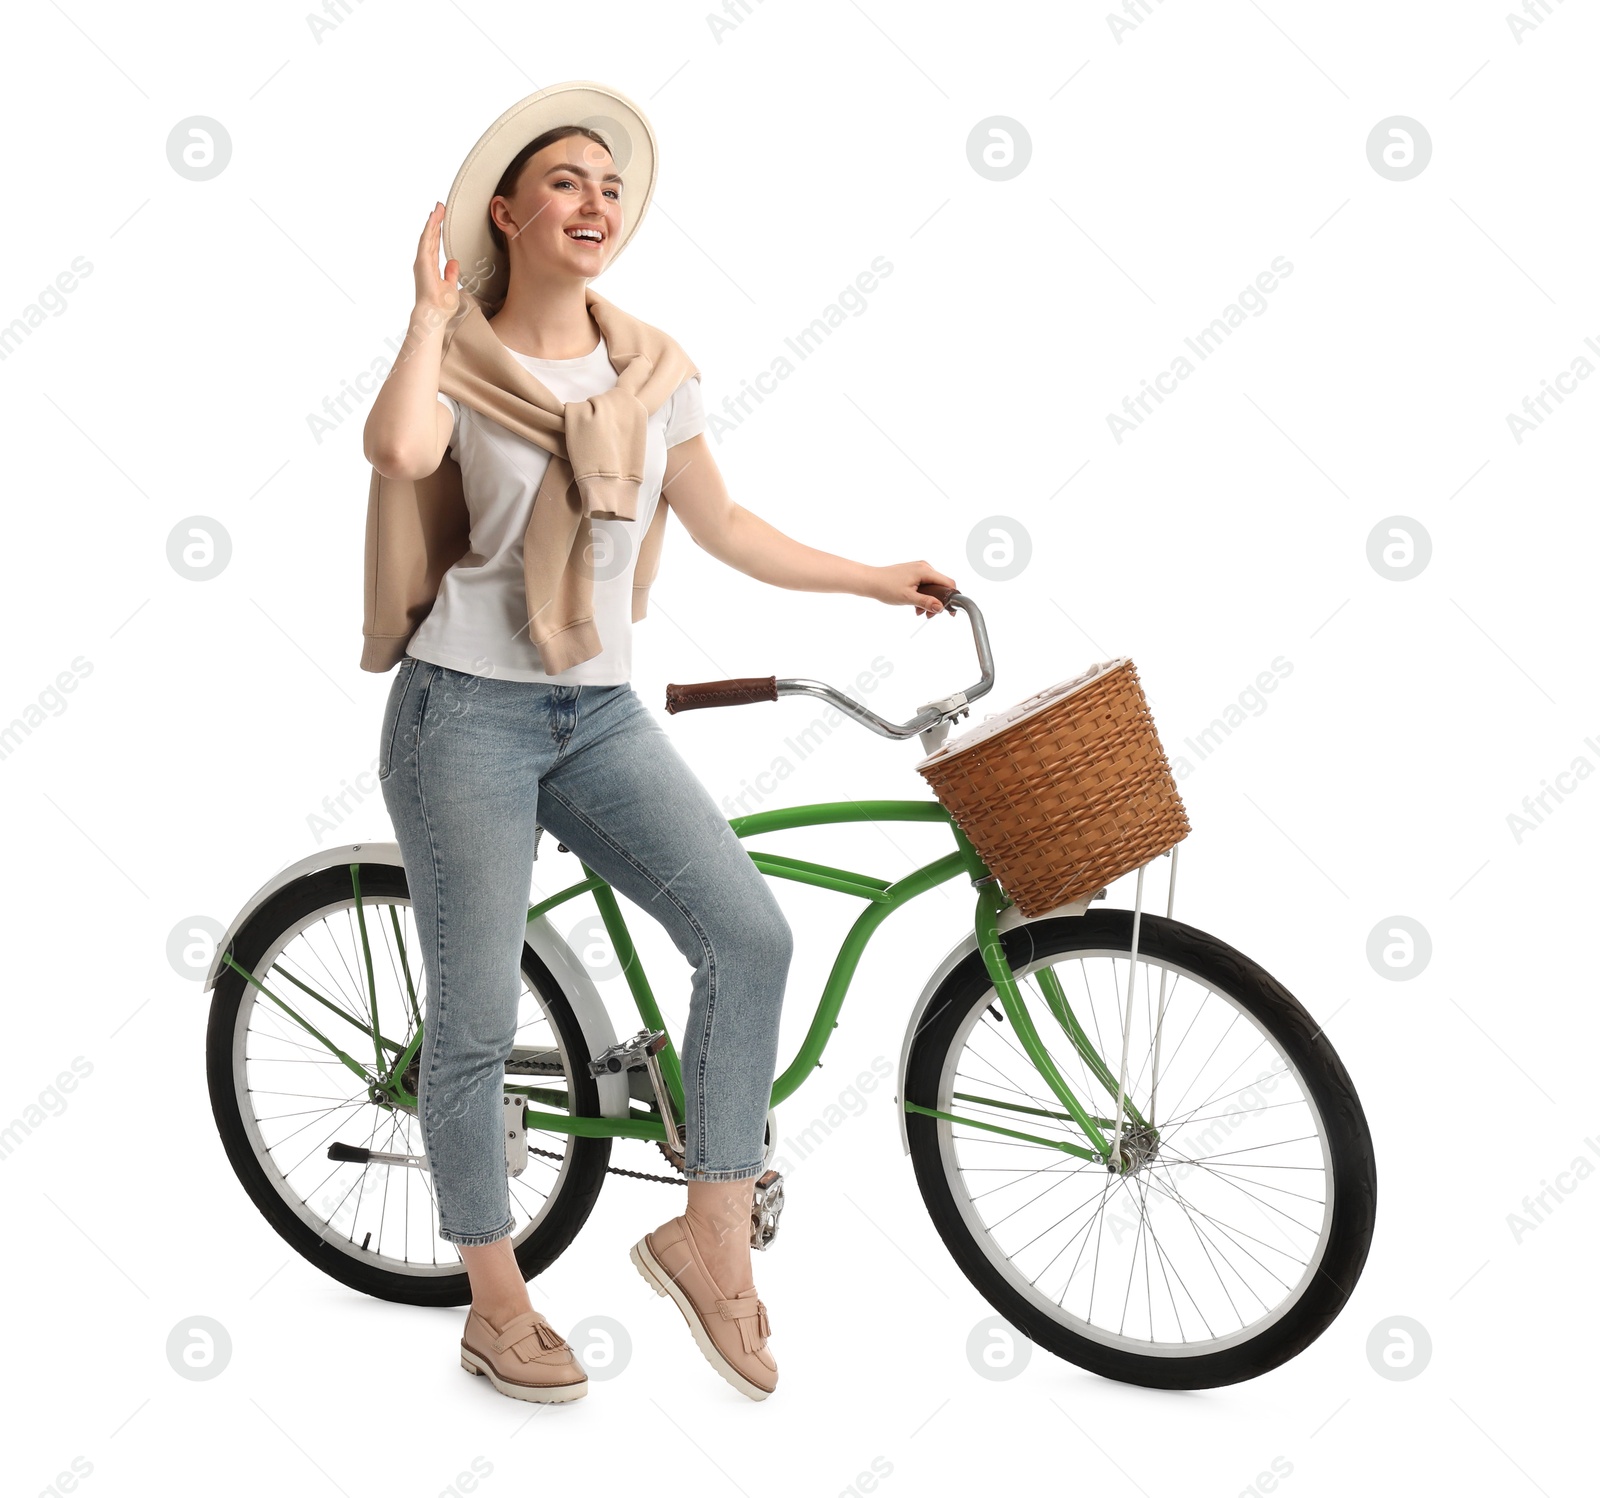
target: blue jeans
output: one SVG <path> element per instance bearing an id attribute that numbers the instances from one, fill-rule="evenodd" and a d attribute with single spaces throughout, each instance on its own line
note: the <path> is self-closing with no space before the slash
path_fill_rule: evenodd
<path id="1" fill-rule="evenodd" d="M 397 668 L 383 719 L 378 775 L 406 868 L 428 996 L 419 1070 L 418 1112 L 438 1206 L 440 1237 L 459 1245 L 492 1242 L 513 1230 L 503 1135 L 502 1091 L 516 1028 L 526 918 L 539 830 L 548 830 L 617 890 L 660 922 L 693 968 L 691 1000 L 680 1054 L 685 1096 L 685 1176 L 692 1180 L 737 1180 L 759 1175 L 777 1053 L 779 1016 L 792 952 L 792 932 L 770 888 L 713 800 L 630 685 L 565 685 L 515 681 L 463 673 L 406 655 Z"/>

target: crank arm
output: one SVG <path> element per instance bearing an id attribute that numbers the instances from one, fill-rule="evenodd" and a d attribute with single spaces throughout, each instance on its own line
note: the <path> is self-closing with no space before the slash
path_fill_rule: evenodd
<path id="1" fill-rule="evenodd" d="M 589 1063 L 589 1071 L 596 1077 L 642 1065 L 648 1074 L 663 1124 L 667 1145 L 672 1152 L 680 1156 L 684 1154 L 684 1143 L 680 1134 L 664 1075 L 659 1062 L 659 1053 L 665 1046 L 668 1038 L 664 1030 L 642 1029 L 629 1039 L 613 1045 Z"/>

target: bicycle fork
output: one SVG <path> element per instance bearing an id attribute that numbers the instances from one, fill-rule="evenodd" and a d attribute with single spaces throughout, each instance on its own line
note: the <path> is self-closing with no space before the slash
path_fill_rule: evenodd
<path id="1" fill-rule="evenodd" d="M 1042 969 L 1037 976 L 1045 1001 L 1096 1080 L 1117 1098 L 1112 1120 L 1090 1115 L 1076 1097 L 1041 1040 L 1005 953 L 996 921 L 1009 902 L 992 875 L 975 881 L 978 891 L 975 927 L 982 958 L 1009 1022 L 1034 1066 L 1093 1148 L 1086 1149 L 1061 1141 L 1059 1148 L 1088 1160 L 1103 1163 L 1110 1173 L 1125 1174 L 1130 1162 L 1122 1147 L 1132 1132 L 1144 1136 L 1134 1154 L 1140 1155 L 1159 1137 L 1154 1127 L 1130 1101 L 1127 1086 L 1146 864 L 1138 868 L 1120 1063 L 1115 1078 L 1075 1018 L 1053 969 Z M 1163 966 L 1153 1041 L 1150 1116 L 1154 1118 L 1168 975 Z M 1174 906 L 1178 848 L 1172 848 L 1166 916 L 1171 919 Z"/>

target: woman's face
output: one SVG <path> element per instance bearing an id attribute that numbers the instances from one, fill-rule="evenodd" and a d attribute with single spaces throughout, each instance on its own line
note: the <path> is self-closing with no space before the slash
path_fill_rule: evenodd
<path id="1" fill-rule="evenodd" d="M 513 195 L 492 197 L 489 212 L 506 237 L 513 267 L 520 261 L 539 278 L 563 274 L 585 279 L 598 275 L 611 257 L 622 226 L 622 182 L 607 148 L 584 136 L 572 136 L 543 148 L 525 163 Z"/>

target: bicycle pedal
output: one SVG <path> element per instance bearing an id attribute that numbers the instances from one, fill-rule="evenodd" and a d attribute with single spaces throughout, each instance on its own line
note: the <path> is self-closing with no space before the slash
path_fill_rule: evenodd
<path id="1" fill-rule="evenodd" d="M 757 1178 L 753 1190 L 751 1248 L 764 1251 L 775 1237 L 784 1200 L 783 1180 L 780 1172 L 770 1168 Z"/>
<path id="2" fill-rule="evenodd" d="M 589 1062 L 590 1074 L 597 1077 L 609 1073 L 615 1073 L 637 1065 L 644 1065 L 666 1045 L 666 1031 L 643 1029 L 627 1040 L 615 1043 Z"/>

